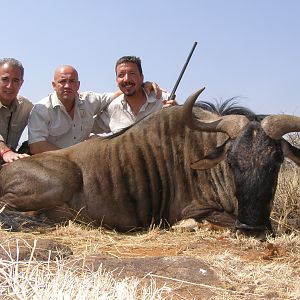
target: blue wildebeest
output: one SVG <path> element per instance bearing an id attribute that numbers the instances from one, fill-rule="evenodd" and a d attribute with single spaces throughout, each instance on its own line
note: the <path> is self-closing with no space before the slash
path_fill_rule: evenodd
<path id="1" fill-rule="evenodd" d="M 285 156 L 300 164 L 300 150 L 292 146 L 281 137 L 285 134 L 294 131 L 300 131 L 300 117 L 284 115 L 273 115 L 259 118 L 245 109 L 246 115 L 242 115 L 243 110 L 231 110 L 235 115 L 230 115 L 230 109 L 222 116 L 214 113 L 208 104 L 205 109 L 193 105 L 202 90 L 199 90 L 188 98 L 184 105 L 165 109 L 145 119 L 121 133 L 108 138 L 93 139 L 62 150 L 47 152 L 22 159 L 2 167 L 0 175 L 0 200 L 7 210 L 22 211 L 43 211 L 49 218 L 57 221 L 77 217 L 91 222 L 96 226 L 104 226 L 121 231 L 125 231 L 135 228 L 146 228 L 153 224 L 165 224 L 172 225 L 181 220 L 192 219 L 199 221 L 205 219 L 222 224 L 234 219 L 236 228 L 243 231 L 260 231 L 271 230 L 270 214 L 277 183 L 278 172 Z"/>

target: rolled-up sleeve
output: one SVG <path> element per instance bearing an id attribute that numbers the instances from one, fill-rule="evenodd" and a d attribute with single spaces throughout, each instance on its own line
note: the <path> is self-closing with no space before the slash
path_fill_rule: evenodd
<path id="1" fill-rule="evenodd" d="M 47 141 L 47 139 L 49 135 L 49 123 L 50 121 L 47 107 L 44 107 L 46 106 L 40 104 L 36 104 L 33 108 L 31 112 L 29 117 L 28 128 L 28 140 L 29 144 L 42 141 Z"/>
<path id="2" fill-rule="evenodd" d="M 80 98 L 86 101 L 91 108 L 91 110 L 93 114 L 94 115 L 98 114 L 101 111 L 115 98 L 117 98 L 116 97 L 115 93 L 103 93 L 87 92 L 84 92 L 80 93 Z"/>

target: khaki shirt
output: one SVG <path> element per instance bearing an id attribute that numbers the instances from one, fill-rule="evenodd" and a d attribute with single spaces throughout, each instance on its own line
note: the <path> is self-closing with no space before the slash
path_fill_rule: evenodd
<path id="1" fill-rule="evenodd" d="M 168 99 L 169 94 L 163 92 L 161 99 L 157 99 L 152 91 L 149 96 L 145 93 L 146 97 L 146 101 L 141 108 L 137 115 L 134 115 L 129 104 L 127 102 L 125 98 L 124 94 L 122 94 L 111 102 L 104 110 L 99 112 L 95 118 L 94 126 L 92 131 L 94 134 L 116 132 L 133 124 L 142 119 L 150 114 L 158 111 L 162 109 L 163 105 L 163 101 Z"/>
<path id="2" fill-rule="evenodd" d="M 28 126 L 28 130 L 29 144 L 42 141 L 46 141 L 60 148 L 64 148 L 75 144 L 85 140 L 89 137 L 92 129 L 94 120 L 93 117 L 96 112 L 100 110 L 112 100 L 114 93 L 106 93 L 100 94 L 92 92 L 88 92 L 80 93 L 75 100 L 74 113 L 74 118 L 72 119 L 68 114 L 64 106 L 58 98 L 56 92 L 54 92 L 37 103 L 34 106 L 30 115 Z"/>
<path id="3" fill-rule="evenodd" d="M 27 125 L 30 112 L 33 106 L 33 105 L 29 100 L 24 97 L 18 95 L 16 100 L 12 104 L 9 108 L 5 106 L 0 102 L 0 141 L 4 142 L 6 145 L 14 150 L 16 150 L 21 136 L 23 131 Z"/>

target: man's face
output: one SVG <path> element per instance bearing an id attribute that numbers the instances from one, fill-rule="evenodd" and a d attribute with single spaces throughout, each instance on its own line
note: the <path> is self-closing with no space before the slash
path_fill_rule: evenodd
<path id="1" fill-rule="evenodd" d="M 59 99 L 63 102 L 70 102 L 74 100 L 76 96 L 79 89 L 80 83 L 78 79 L 78 75 L 76 70 L 73 68 L 69 66 L 65 66 L 58 69 L 57 69 L 54 75 L 54 79 L 52 82 L 53 89 L 55 90 Z"/>
<path id="2" fill-rule="evenodd" d="M 121 63 L 123 64 L 119 64 L 116 68 L 116 81 L 120 90 L 127 96 L 132 96 L 138 91 L 141 89 L 143 81 L 143 75 L 140 74 L 139 70 L 137 65 L 133 63 Z"/>
<path id="3" fill-rule="evenodd" d="M 0 67 L 0 100 L 2 104 L 6 106 L 10 106 L 14 100 L 15 100 L 22 85 L 23 81 L 21 71 L 18 67 L 17 67 L 6 63 L 1 66 Z"/>

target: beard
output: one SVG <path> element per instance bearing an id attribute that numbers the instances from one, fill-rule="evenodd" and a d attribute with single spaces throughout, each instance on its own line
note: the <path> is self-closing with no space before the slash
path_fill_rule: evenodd
<path id="1" fill-rule="evenodd" d="M 136 93 L 135 89 L 134 91 L 125 91 L 123 92 L 125 96 L 132 96 Z"/>
<path id="2" fill-rule="evenodd" d="M 135 85 L 133 85 L 126 87 L 126 85 L 125 85 L 121 87 L 120 86 L 120 90 L 124 93 L 125 96 L 131 96 L 135 95 L 136 91 L 137 91 Z"/>

